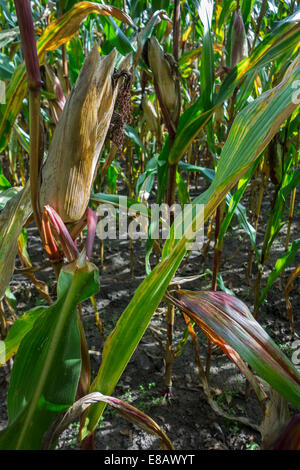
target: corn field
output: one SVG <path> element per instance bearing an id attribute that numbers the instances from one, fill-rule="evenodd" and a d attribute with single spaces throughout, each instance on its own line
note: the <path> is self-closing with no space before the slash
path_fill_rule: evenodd
<path id="1" fill-rule="evenodd" d="M 0 383 L 6 384 L 1 393 L 0 450 L 62 449 L 62 437 L 76 423 L 75 447 L 84 450 L 103 449 L 105 423 L 119 422 L 150 435 L 155 449 L 172 450 L 237 449 L 226 435 L 226 422 L 237 436 L 244 428 L 255 434 L 239 447 L 243 450 L 300 450 L 300 346 L 299 297 L 300 251 L 299 210 L 300 62 L 300 4 L 294 0 L 172 0 L 119 0 L 104 2 L 64 0 L 0 0 Z M 221 446 L 201 441 L 205 426 L 201 413 L 216 422 L 223 439 Z M 181 419 L 185 420 L 187 436 L 194 425 L 199 435 L 189 441 L 177 440 Z M 238 407 L 228 377 L 224 371 L 231 368 L 239 378 Z M 127 379 L 140 384 L 136 400 L 121 391 Z M 251 399 L 258 414 L 254 416 L 244 408 Z M 160 365 L 156 374 L 146 360 Z M 136 359 L 143 349 L 148 352 L 143 360 Z M 276 333 L 279 323 L 284 325 L 280 338 Z M 147 396 L 151 402 L 146 407 L 141 397 Z M 196 399 L 188 402 L 191 391 Z M 141 444 L 134 449 L 148 450 Z M 19 287 L 25 284 L 27 295 Z"/>

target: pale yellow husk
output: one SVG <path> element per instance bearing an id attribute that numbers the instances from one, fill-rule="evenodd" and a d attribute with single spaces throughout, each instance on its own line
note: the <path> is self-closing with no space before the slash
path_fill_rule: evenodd
<path id="1" fill-rule="evenodd" d="M 118 83 L 114 87 L 112 79 L 118 53 L 115 49 L 107 56 L 100 56 L 96 43 L 86 59 L 75 85 L 68 98 L 52 139 L 47 159 L 41 171 L 40 202 L 41 212 L 45 205 L 49 205 L 56 210 L 65 223 L 79 221 L 83 216 L 87 207 L 95 175 L 98 159 L 101 154 L 111 119 L 118 91 Z"/>
<path id="2" fill-rule="evenodd" d="M 175 76 L 175 60 L 172 65 L 171 56 L 164 53 L 156 38 L 154 37 L 149 39 L 148 46 L 148 51 L 147 55 L 150 67 L 153 73 L 154 79 L 159 89 L 162 101 L 164 106 L 168 112 L 174 126 L 176 124 L 179 116 L 180 108 L 180 104 L 176 87 Z"/>

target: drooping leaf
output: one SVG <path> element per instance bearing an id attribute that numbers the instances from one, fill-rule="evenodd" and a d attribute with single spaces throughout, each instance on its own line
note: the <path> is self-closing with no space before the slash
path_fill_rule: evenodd
<path id="1" fill-rule="evenodd" d="M 295 406 L 300 410 L 300 374 L 267 333 L 251 314 L 247 306 L 239 299 L 223 292 L 216 292 L 210 291 L 196 292 L 179 290 L 176 294 L 179 299 L 178 306 L 183 309 L 198 326 L 207 334 L 205 329 L 207 325 L 210 331 L 217 334 L 225 341 L 265 380 Z M 210 339 L 214 341 L 213 334 Z"/>
<path id="2" fill-rule="evenodd" d="M 102 22 L 103 29 L 106 39 L 102 47 L 104 54 L 108 54 L 114 47 L 123 55 L 129 54 L 135 50 L 132 43 L 127 37 L 116 23 L 113 18 L 109 17 L 100 18 L 101 24 Z"/>
<path id="3" fill-rule="evenodd" d="M 161 445 L 164 450 L 174 450 L 174 447 L 166 435 L 156 423 L 150 417 L 133 406 L 117 398 L 103 395 L 98 392 L 94 392 L 85 396 L 73 404 L 62 418 L 59 423 L 55 423 L 46 434 L 43 441 L 43 448 L 47 449 L 70 424 L 82 415 L 85 410 L 93 403 L 103 402 L 108 404 L 114 408 L 117 412 L 119 414 L 129 421 L 143 429 L 147 432 L 156 436 L 161 440 Z"/>

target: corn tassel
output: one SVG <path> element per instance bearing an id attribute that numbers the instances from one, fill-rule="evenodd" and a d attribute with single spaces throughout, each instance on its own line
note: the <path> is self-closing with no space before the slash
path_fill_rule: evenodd
<path id="1" fill-rule="evenodd" d="M 248 51 L 247 38 L 244 25 L 243 19 L 241 13 L 239 9 L 235 10 L 234 18 L 232 27 L 231 38 L 231 67 L 235 66 L 243 59 L 248 56 Z"/>

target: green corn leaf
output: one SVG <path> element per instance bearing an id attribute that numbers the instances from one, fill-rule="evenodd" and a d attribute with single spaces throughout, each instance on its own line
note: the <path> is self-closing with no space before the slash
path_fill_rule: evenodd
<path id="1" fill-rule="evenodd" d="M 10 183 L 7 179 L 2 173 L 1 171 L 0 174 L 0 189 L 2 194 L 3 190 L 7 190 L 7 189 L 11 188 L 11 184 Z"/>
<path id="2" fill-rule="evenodd" d="M 169 1 L 165 0 L 153 0 L 152 3 L 152 10 L 155 11 L 163 9 L 165 10 L 167 9 L 169 5 Z"/>
<path id="3" fill-rule="evenodd" d="M 241 86 L 239 92 L 238 92 L 236 101 L 235 106 L 235 111 L 238 112 L 247 104 L 247 101 L 252 92 L 254 85 L 255 75 L 256 77 L 257 72 L 254 70 L 248 74 Z"/>
<path id="4" fill-rule="evenodd" d="M 12 292 L 9 287 L 8 287 L 5 292 L 5 297 L 8 302 L 13 309 L 16 309 L 17 305 L 17 300 L 15 296 Z"/>
<path id="5" fill-rule="evenodd" d="M 2 53 L 0 53 L 0 80 L 7 81 L 9 81 L 11 78 L 14 71 L 14 67 L 8 56 Z"/>
<path id="6" fill-rule="evenodd" d="M 130 359 L 145 331 L 151 319 L 154 312 L 158 306 L 168 285 L 176 271 L 185 253 L 185 243 L 183 246 L 178 244 L 168 258 L 157 265 L 138 288 L 133 298 L 126 309 L 121 316 L 117 323 L 115 328 L 106 341 L 103 349 L 101 366 L 95 379 L 91 387 L 91 391 L 100 391 L 105 394 L 110 395 L 113 391 L 123 371 Z M 92 404 L 86 418 L 85 424 L 81 432 L 81 439 L 94 430 L 106 405 L 104 404 Z"/>
<path id="7" fill-rule="evenodd" d="M 231 96 L 234 90 L 243 77 L 254 70 L 258 70 L 273 60 L 286 54 L 295 54 L 300 45 L 299 40 L 300 22 L 299 24 L 300 9 L 288 18 L 279 23 L 269 34 L 252 52 L 248 58 L 243 60 L 231 71 L 223 83 L 218 94 L 216 95 L 213 107 L 208 110 L 203 110 L 201 97 L 189 108 L 180 116 L 176 138 L 172 147 L 169 152 L 169 163 L 173 164 L 179 161 L 191 143 L 200 131 L 208 122 L 211 118 L 217 107 Z"/>
<path id="8" fill-rule="evenodd" d="M 85 57 L 83 51 L 83 46 L 81 41 L 78 36 L 73 36 L 67 44 L 68 60 L 68 71 L 70 79 L 71 86 L 74 86 L 78 77 L 80 71 L 83 65 Z"/>
<path id="9" fill-rule="evenodd" d="M 96 193 L 95 193 L 91 195 L 90 200 L 98 203 L 105 204 L 111 204 L 117 208 L 125 209 L 126 213 L 129 209 L 132 212 L 136 210 L 137 212 L 138 208 L 133 207 L 138 205 L 138 201 L 132 198 L 127 197 L 114 194 Z M 147 213 L 149 218 L 151 218 L 151 210 L 147 208 Z"/>
<path id="10" fill-rule="evenodd" d="M 237 216 L 239 224 L 243 230 L 247 233 L 256 255 L 258 263 L 260 259 L 260 255 L 256 245 L 256 231 L 247 219 L 246 208 L 239 202 L 259 162 L 258 159 L 240 180 L 238 185 L 238 189 L 232 196 L 230 192 L 226 195 L 225 200 L 228 207 L 228 212 L 221 224 L 217 243 L 217 247 L 220 247 L 227 230 L 232 220 L 234 214 Z M 184 163 L 185 162 L 179 162 L 178 167 L 183 170 L 200 172 L 209 182 L 212 182 L 214 178 L 215 172 L 214 170 Z"/>
<path id="11" fill-rule="evenodd" d="M 300 183 L 300 168 L 297 168 L 294 172 L 293 170 L 291 177 L 285 186 L 281 188 L 281 191 L 283 199 L 286 200 L 289 195 L 293 189 L 294 190 Z"/>
<path id="12" fill-rule="evenodd" d="M 95 266 L 87 261 L 83 252 L 77 260 L 63 268 L 58 279 L 58 299 L 54 304 L 44 310 L 35 321 L 33 326 L 23 339 L 17 352 L 11 377 L 8 395 L 8 409 L 9 423 L 7 428 L 0 433 L 0 449 L 40 449 L 43 435 L 56 415 L 73 404 L 75 397 L 81 369 L 81 354 L 76 305 L 96 293 L 99 287 L 99 273 Z"/>
<path id="13" fill-rule="evenodd" d="M 219 233 L 218 238 L 217 244 L 217 248 L 220 248 L 226 232 L 231 222 L 234 213 L 237 215 L 240 225 L 245 231 L 249 236 L 252 245 L 255 251 L 258 261 L 259 259 L 259 253 L 257 249 L 256 242 L 256 232 L 252 225 L 248 221 L 246 213 L 246 208 L 239 203 L 240 200 L 260 160 L 257 160 L 252 166 L 249 170 L 240 180 L 238 184 L 238 188 L 234 195 L 230 199 L 228 212 L 222 222 Z M 229 198 L 227 194 L 226 199 Z"/>
<path id="14" fill-rule="evenodd" d="M 243 19 L 245 26 L 246 32 L 248 29 L 248 25 L 251 20 L 251 13 L 253 6 L 255 0 L 243 0 L 241 4 L 241 11 Z"/>
<path id="15" fill-rule="evenodd" d="M 15 322 L 11 327 L 7 336 L 4 341 L 4 345 L 5 355 L 3 363 L 0 363 L 0 367 L 11 358 L 17 351 L 21 342 L 24 337 L 32 328 L 36 320 L 48 307 L 44 306 L 39 306 L 32 309 L 25 313 L 19 318 Z"/>
<path id="16" fill-rule="evenodd" d="M 124 128 L 124 134 L 128 137 L 135 143 L 138 148 L 142 149 L 144 153 L 146 153 L 146 149 L 145 149 L 143 144 L 136 130 L 132 127 L 127 124 L 126 124 Z"/>
<path id="17" fill-rule="evenodd" d="M 217 18 L 217 30 L 222 30 L 223 26 L 227 21 L 228 17 L 235 11 L 236 7 L 236 2 L 233 0 L 224 0 L 222 3 L 222 9 L 220 13 Z M 229 35 L 228 40 L 230 37 L 230 32 L 229 30 Z"/>
<path id="18" fill-rule="evenodd" d="M 30 152 L 30 139 L 29 134 L 27 134 L 15 121 L 15 123 L 13 127 L 15 133 L 20 144 L 29 155 Z"/>
<path id="19" fill-rule="evenodd" d="M 182 207 L 190 202 L 190 199 L 186 184 L 185 182 L 178 171 L 177 169 L 176 174 L 176 183 L 177 189 L 178 199 Z"/>
<path id="20" fill-rule="evenodd" d="M 207 181 L 211 183 L 213 181 L 215 174 L 215 170 L 209 168 L 201 167 L 183 162 L 179 162 L 178 165 L 179 168 L 184 171 L 198 172 L 202 174 L 205 178 Z"/>
<path id="21" fill-rule="evenodd" d="M 104 17 L 100 19 L 102 24 L 106 39 L 102 47 L 104 53 L 107 54 L 111 52 L 115 48 L 124 56 L 128 54 L 134 50 L 133 46 L 131 42 L 125 35 L 114 20 L 109 17 Z"/>
<path id="22" fill-rule="evenodd" d="M 300 16 L 300 8 L 296 12 L 287 18 L 279 22 L 264 39 L 251 53 L 249 56 L 234 67 L 225 80 L 222 85 L 219 93 L 216 98 L 216 103 L 220 104 L 231 95 L 240 79 L 252 70 L 258 70 L 273 61 L 287 54 L 291 55 L 296 54 L 299 49 L 299 34 L 300 26 L 299 22 Z"/>
<path id="23" fill-rule="evenodd" d="M 213 42 L 212 29 L 213 1 L 207 0 L 199 2 L 198 0 L 193 0 L 193 2 L 197 8 L 203 27 L 204 32 L 201 59 L 201 68 L 200 72 L 201 86 L 202 106 L 204 110 L 211 108 L 212 104 L 214 88 L 214 59 Z"/>

